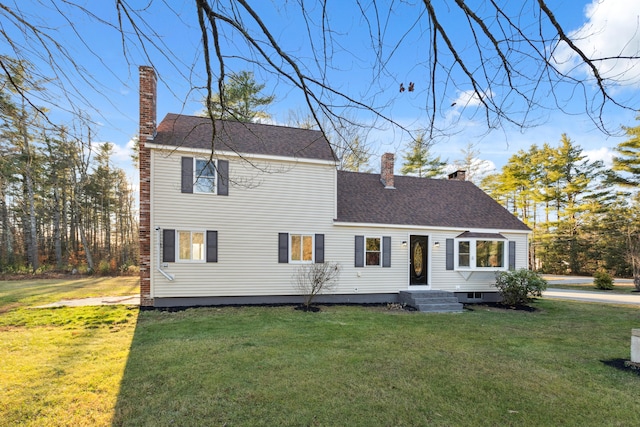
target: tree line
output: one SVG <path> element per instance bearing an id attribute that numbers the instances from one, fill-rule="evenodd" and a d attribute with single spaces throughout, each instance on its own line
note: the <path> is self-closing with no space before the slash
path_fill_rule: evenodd
<path id="1" fill-rule="evenodd" d="M 529 226 L 533 230 L 530 240 L 529 263 L 530 268 L 546 273 L 563 274 L 592 274 L 598 271 L 604 271 L 615 276 L 634 277 L 640 289 L 640 198 L 636 190 L 640 184 L 640 126 L 625 129 L 629 139 L 616 147 L 612 166 L 608 167 L 601 161 L 590 161 L 581 147 L 564 133 L 556 146 L 546 143 L 541 146 L 534 144 L 527 150 L 521 150 L 512 156 L 499 172 L 488 176 L 479 184 L 485 191 Z"/>
<path id="2" fill-rule="evenodd" d="M 134 191 L 124 171 L 112 164 L 114 146 L 110 143 L 94 144 L 88 119 L 80 117 L 73 126 L 52 124 L 44 110 L 28 100 L 38 98 L 23 96 L 45 90 L 33 80 L 27 63 L 3 57 L 1 63 L 10 65 L 11 71 L 0 80 L 0 272 L 41 271 L 53 268 L 62 271 L 96 272 L 110 274 L 137 269 L 138 257 L 138 226 Z"/>

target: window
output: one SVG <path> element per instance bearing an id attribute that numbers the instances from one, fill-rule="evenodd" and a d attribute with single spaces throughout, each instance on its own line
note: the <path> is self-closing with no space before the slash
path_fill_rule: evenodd
<path id="1" fill-rule="evenodd" d="M 181 184 L 180 189 L 181 193 L 196 193 L 215 194 L 225 196 L 229 196 L 229 161 L 220 159 L 210 161 L 207 159 L 195 159 L 192 157 L 181 157 Z"/>
<path id="2" fill-rule="evenodd" d="M 476 267 L 489 267 L 500 268 L 504 267 L 504 242 L 500 241 L 478 240 L 476 243 Z"/>
<path id="3" fill-rule="evenodd" d="M 163 229 L 162 232 L 161 244 L 162 262 L 176 262 L 176 257 L 178 262 L 197 262 L 218 263 L 218 232 L 214 230 L 198 231 L 167 229 Z"/>
<path id="4" fill-rule="evenodd" d="M 314 236 L 312 235 L 290 234 L 291 262 L 313 262 L 314 258 L 313 256 L 314 244 Z"/>
<path id="5" fill-rule="evenodd" d="M 355 242 L 354 267 L 376 266 L 381 266 L 385 268 L 391 267 L 391 236 L 375 237 L 366 237 L 362 235 L 355 235 Z"/>
<path id="6" fill-rule="evenodd" d="M 457 243 L 457 267 L 463 269 L 501 269 L 505 267 L 505 241 L 501 240 L 459 240 Z"/>
<path id="7" fill-rule="evenodd" d="M 300 234 L 278 233 L 278 263 L 325 263 L 325 249 L 324 244 L 325 238 L 324 234 Z"/>
<path id="8" fill-rule="evenodd" d="M 379 266 L 381 258 L 381 239 L 378 237 L 366 237 L 365 253 L 366 265 L 369 266 Z"/>
<path id="9" fill-rule="evenodd" d="M 205 262 L 205 232 L 182 231 L 178 231 L 178 261 L 190 261 Z"/>
<path id="10" fill-rule="evenodd" d="M 194 159 L 195 163 L 194 172 L 194 191 L 198 193 L 216 193 L 216 165 L 215 161 L 199 159 Z"/>
<path id="11" fill-rule="evenodd" d="M 470 241 L 460 241 L 458 244 L 458 267 L 470 267 Z"/>

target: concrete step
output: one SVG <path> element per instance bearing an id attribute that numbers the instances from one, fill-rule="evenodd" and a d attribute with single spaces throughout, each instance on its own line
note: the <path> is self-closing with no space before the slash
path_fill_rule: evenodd
<path id="1" fill-rule="evenodd" d="M 463 307 L 453 293 L 444 291 L 431 290 L 425 291 L 399 291 L 399 301 L 413 307 L 422 312 L 462 312 Z"/>
<path id="2" fill-rule="evenodd" d="M 436 298 L 414 298 L 413 301 L 416 304 L 457 304 L 459 300 L 455 297 L 438 297 Z"/>
<path id="3" fill-rule="evenodd" d="M 463 305 L 459 303 L 454 304 L 417 304 L 416 309 L 421 312 L 437 312 L 441 313 L 448 312 L 463 312 Z"/>

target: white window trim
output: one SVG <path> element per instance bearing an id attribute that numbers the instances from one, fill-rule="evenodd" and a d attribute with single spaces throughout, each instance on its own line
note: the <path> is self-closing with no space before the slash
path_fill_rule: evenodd
<path id="1" fill-rule="evenodd" d="M 218 194 L 218 160 L 214 159 L 210 161 L 210 159 L 200 158 L 194 157 L 193 160 L 193 194 Z M 214 174 L 213 178 L 214 184 L 214 192 L 206 191 L 198 191 L 197 186 L 197 182 L 199 177 L 197 169 L 197 161 L 202 161 L 209 162 L 213 165 L 214 169 Z"/>
<path id="2" fill-rule="evenodd" d="M 363 247 L 364 255 L 364 268 L 371 267 L 373 268 L 382 267 L 383 259 L 382 261 L 383 255 L 383 244 L 384 240 L 382 236 L 364 236 L 364 243 Z M 376 265 L 371 265 L 367 264 L 367 239 L 379 239 L 380 243 L 379 258 L 379 263 Z"/>
<path id="3" fill-rule="evenodd" d="M 175 240 L 175 263 L 206 263 L 207 255 L 207 234 L 206 230 L 192 229 L 176 229 L 175 232 L 176 233 Z M 180 258 L 180 242 L 179 233 L 182 232 L 190 232 L 191 258 L 188 260 Z M 203 233 L 203 260 L 193 260 L 193 233 Z"/>
<path id="4" fill-rule="evenodd" d="M 455 270 L 462 271 L 504 271 L 508 270 L 508 264 L 509 256 L 508 252 L 509 248 L 508 241 L 503 239 L 477 238 L 463 238 L 459 239 L 454 239 L 454 264 Z M 490 241 L 503 242 L 503 254 L 502 267 L 477 267 L 476 264 L 477 260 L 476 253 L 476 246 L 478 241 Z M 459 242 L 469 242 L 469 266 L 459 266 Z"/>
<path id="5" fill-rule="evenodd" d="M 294 264 L 311 264 L 315 262 L 315 233 L 289 233 L 288 242 L 289 248 L 288 253 L 289 251 L 289 263 Z M 310 236 L 312 240 L 312 251 L 311 260 L 293 260 L 293 252 L 292 247 L 293 249 L 292 238 L 294 236 L 301 236 L 302 239 L 306 236 Z M 303 250 L 303 244 L 300 249 Z"/>

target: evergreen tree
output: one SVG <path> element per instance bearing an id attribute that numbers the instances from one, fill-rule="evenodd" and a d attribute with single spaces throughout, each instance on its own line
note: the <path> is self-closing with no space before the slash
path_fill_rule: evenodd
<path id="1" fill-rule="evenodd" d="M 208 117 L 210 111 L 212 118 L 231 120 L 243 122 L 253 122 L 270 118 L 270 115 L 260 108 L 269 105 L 275 100 L 275 95 L 267 96 L 259 96 L 260 92 L 264 89 L 265 84 L 258 84 L 255 80 L 253 72 L 247 71 L 242 71 L 238 73 L 230 73 L 228 81 L 224 83 L 221 93 L 216 93 L 212 95 L 208 102 L 204 100 L 205 109 L 201 114 Z"/>
<path id="2" fill-rule="evenodd" d="M 444 174 L 444 169 L 447 163 L 441 160 L 440 156 L 434 157 L 430 155 L 431 142 L 426 140 L 426 133 L 422 131 L 416 138 L 409 142 L 404 157 L 405 161 L 401 169 L 401 174 L 428 178 L 432 178 L 440 176 Z"/>
<path id="3" fill-rule="evenodd" d="M 633 127 L 623 127 L 629 139 L 619 144 L 614 150 L 618 155 L 614 156 L 613 161 L 613 170 L 617 173 L 615 177 L 616 182 L 623 185 L 634 187 L 640 187 L 640 125 Z M 640 120 L 640 116 L 638 116 L 637 120 Z"/>

